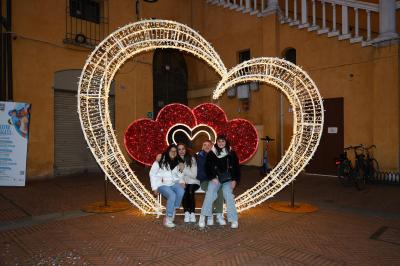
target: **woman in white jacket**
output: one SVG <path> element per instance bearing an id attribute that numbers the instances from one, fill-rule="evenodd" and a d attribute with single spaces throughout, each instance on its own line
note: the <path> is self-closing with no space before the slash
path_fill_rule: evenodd
<path id="1" fill-rule="evenodd" d="M 196 222 L 195 211 L 195 192 L 200 186 L 200 181 L 196 179 L 197 175 L 197 166 L 195 158 L 188 152 L 184 144 L 177 144 L 178 152 L 178 160 L 184 164 L 184 168 L 182 173 L 178 172 L 179 177 L 181 177 L 185 183 L 185 193 L 183 197 L 183 201 L 182 203 L 184 210 L 184 222 L 188 223 L 189 222 Z"/>
<path id="2" fill-rule="evenodd" d="M 175 209 L 180 207 L 184 193 L 184 188 L 185 184 L 182 177 L 183 172 L 184 168 L 184 164 L 182 163 L 179 164 L 177 156 L 177 149 L 176 145 L 170 145 L 167 149 L 162 155 L 160 161 L 155 161 L 152 166 L 149 174 L 150 176 L 151 186 L 154 193 L 157 196 L 159 192 L 167 199 L 166 216 L 163 224 L 167 227 L 175 227 L 174 220 L 175 213 Z"/>

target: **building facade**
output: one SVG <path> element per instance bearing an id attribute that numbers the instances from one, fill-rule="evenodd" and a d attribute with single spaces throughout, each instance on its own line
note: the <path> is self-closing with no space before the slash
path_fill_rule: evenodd
<path id="1" fill-rule="evenodd" d="M 122 26 L 143 19 L 169 19 L 183 23 L 193 28 L 212 44 L 229 69 L 244 60 L 255 57 L 284 57 L 302 67 L 316 83 L 325 101 L 326 126 L 320 149 L 306 171 L 332 174 L 333 159 L 345 146 L 361 144 L 378 146 L 374 153 L 380 164 L 381 169 L 398 171 L 400 163 L 399 56 L 398 32 L 399 20 L 396 1 L 347 1 L 330 1 L 218 0 L 214 1 L 198 0 L 118 1 L 102 0 L 44 0 L 38 1 L 2 0 L 3 17 L 7 4 L 11 2 L 11 30 L 7 31 L 12 40 L 12 100 L 31 103 L 32 107 L 28 159 L 28 179 L 31 180 L 96 169 L 96 165 L 89 153 L 77 120 L 75 101 L 79 74 L 93 48 L 110 33 Z M 124 131 L 133 120 L 154 115 L 157 109 L 185 94 L 180 100 L 191 106 L 211 101 L 211 92 L 221 78 L 203 62 L 182 52 L 160 50 L 143 54 L 127 61 L 115 76 L 110 96 L 115 129 L 122 151 Z M 287 100 L 275 89 L 264 84 L 252 84 L 244 92 L 245 96 L 238 98 L 238 89 L 233 87 L 231 96 L 225 95 L 217 102 L 226 112 L 229 119 L 240 117 L 250 120 L 257 128 L 262 136 L 268 135 L 277 140 L 270 144 L 271 163 L 275 164 L 288 146 L 292 135 L 292 112 Z M 263 146 L 249 163 L 258 166 L 261 162 Z M 183 92 L 172 94 L 179 87 Z"/>

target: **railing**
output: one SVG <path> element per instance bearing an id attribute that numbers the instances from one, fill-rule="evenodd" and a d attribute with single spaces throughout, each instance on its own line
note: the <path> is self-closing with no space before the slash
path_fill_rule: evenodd
<path id="1" fill-rule="evenodd" d="M 108 0 L 103 0 L 91 1 L 98 4 L 98 14 L 85 14 L 82 4 L 78 5 L 76 1 L 66 0 L 66 23 L 64 43 L 81 46 L 89 48 L 93 48 L 105 38 L 108 34 L 109 28 L 109 24 L 108 20 L 109 16 L 109 11 Z M 90 3 L 89 1 L 84 3 Z"/>
<path id="2" fill-rule="evenodd" d="M 387 40 L 398 39 L 398 34 L 396 31 L 396 17 L 395 10 L 400 8 L 400 1 L 390 0 L 380 1 L 380 4 L 371 3 L 355 0 L 253 0 L 206 0 L 206 2 L 212 4 L 260 17 L 269 14 L 269 11 L 277 11 L 280 15 L 282 23 L 288 23 L 299 28 L 306 28 L 310 31 L 315 31 L 319 34 L 326 34 L 330 37 L 338 36 L 339 41 L 348 39 L 352 43 L 363 42 L 363 46 Z M 371 27 L 377 25 L 379 20 L 379 29 Z M 375 23 L 371 23 L 373 19 Z"/>
<path id="3" fill-rule="evenodd" d="M 377 4 L 353 0 L 301 0 L 301 10 L 298 11 L 298 0 L 285 0 L 284 7 L 282 7 L 282 23 L 288 23 L 292 26 L 296 25 L 300 28 L 307 27 L 310 32 L 316 30 L 318 34 L 326 34 L 330 37 L 338 36 L 339 41 L 349 39 L 351 43 L 365 41 L 365 45 L 376 41 L 397 38 L 396 26 L 395 9 L 400 8 L 400 3 L 393 0 L 386 0 L 381 2 L 381 6 Z M 372 17 L 379 21 L 379 30 L 372 32 Z M 311 16 L 307 15 L 308 10 L 311 9 Z M 341 14 L 338 14 L 338 9 L 340 9 Z M 338 16 L 342 21 L 337 21 Z M 360 16 L 364 18 L 360 22 Z M 300 12 L 300 18 L 297 17 Z M 319 18 L 316 13 L 320 14 Z M 328 15 L 330 19 L 328 22 Z"/>
<path id="4" fill-rule="evenodd" d="M 234 10 L 241 11 L 244 13 L 250 13 L 250 15 L 262 15 L 262 14 L 266 9 L 266 4 L 267 0 L 207 0 L 208 3 L 217 5 Z"/>
<path id="5" fill-rule="evenodd" d="M 378 4 L 368 3 L 359 1 L 343 0 L 313 0 L 309 1 L 305 0 L 301 1 L 302 5 L 301 10 L 301 20 L 297 19 L 297 0 L 285 0 L 285 6 L 283 7 L 284 13 L 282 20 L 282 22 L 289 22 L 290 25 L 294 25 L 298 24 L 300 28 L 310 26 L 309 31 L 318 30 L 318 34 L 328 33 L 328 37 L 339 36 L 340 40 L 348 39 L 352 42 L 359 42 L 363 40 L 369 41 L 372 39 L 371 22 L 371 17 L 372 13 L 379 14 L 379 8 Z M 366 23 L 363 28 L 366 36 L 361 36 L 360 31 L 360 27 L 359 14 L 363 12 L 366 16 Z M 350 32 L 349 23 L 349 9 L 353 10 L 354 27 L 352 33 Z M 341 30 L 337 30 L 337 7 L 341 8 Z M 330 28 L 327 24 L 327 11 L 328 5 L 330 5 L 332 14 L 331 15 Z M 309 23 L 307 13 L 309 3 L 312 6 L 311 25 Z M 319 7 L 322 14 L 322 18 L 319 18 L 321 24 L 317 26 L 317 7 Z M 293 17 L 289 17 L 289 11 L 293 9 Z M 290 2 L 293 4 L 291 9 Z"/>

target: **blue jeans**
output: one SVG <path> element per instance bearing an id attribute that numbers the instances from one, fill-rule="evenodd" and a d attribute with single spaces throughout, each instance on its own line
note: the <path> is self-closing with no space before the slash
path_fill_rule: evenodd
<path id="1" fill-rule="evenodd" d="M 175 209 L 180 207 L 185 190 L 184 189 L 181 184 L 177 183 L 176 183 L 172 186 L 165 186 L 165 185 L 158 187 L 158 190 L 167 200 L 166 212 L 168 217 L 172 217 Z"/>
<path id="2" fill-rule="evenodd" d="M 201 215 L 208 216 L 212 216 L 213 203 L 217 197 L 218 191 L 222 186 L 223 195 L 226 203 L 227 208 L 227 212 L 228 222 L 238 221 L 237 209 L 236 209 L 234 197 L 232 191 L 231 185 L 231 181 L 221 184 L 220 183 L 216 184 L 212 181 L 209 181 L 208 187 L 203 204 L 201 211 Z"/>

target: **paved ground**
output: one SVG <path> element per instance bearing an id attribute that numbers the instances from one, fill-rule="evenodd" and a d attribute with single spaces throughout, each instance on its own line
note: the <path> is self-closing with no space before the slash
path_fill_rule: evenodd
<path id="1" fill-rule="evenodd" d="M 239 229 L 234 231 L 228 227 L 214 226 L 201 231 L 194 225 L 183 225 L 182 217 L 178 217 L 177 228 L 168 230 L 162 226 L 161 220 L 151 216 L 144 216 L 134 209 L 112 214 L 87 214 L 80 211 L 80 206 L 103 199 L 103 184 L 101 176 L 88 175 L 59 178 L 41 182 L 28 183 L 26 188 L 0 188 L 0 265 L 135 265 L 144 264 L 177 265 L 191 264 L 196 265 L 387 265 L 400 265 L 400 186 L 391 186 L 369 185 L 365 191 L 358 191 L 353 187 L 342 187 L 335 178 L 318 176 L 302 175 L 296 182 L 296 200 L 316 204 L 320 211 L 310 214 L 290 214 L 277 212 L 268 208 L 267 203 L 240 214 Z M 259 179 L 256 168 L 244 168 L 244 179 L 237 193 L 253 185 Z M 290 187 L 271 200 L 288 200 L 290 196 Z M 110 186 L 109 197 L 114 200 L 125 200 Z M 136 168 L 148 186 L 146 173 L 147 169 Z"/>

